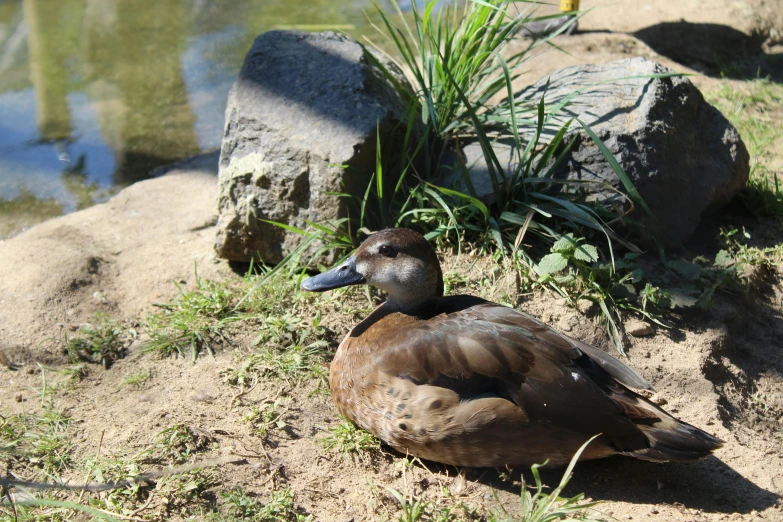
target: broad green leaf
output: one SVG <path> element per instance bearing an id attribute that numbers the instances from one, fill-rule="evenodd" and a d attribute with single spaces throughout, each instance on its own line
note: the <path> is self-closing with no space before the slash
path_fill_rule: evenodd
<path id="1" fill-rule="evenodd" d="M 574 252 L 574 257 L 578 260 L 588 263 L 592 263 L 598 261 L 598 257 L 599 257 L 597 248 L 595 246 L 587 244 L 583 244 L 578 246 Z"/>
<path id="2" fill-rule="evenodd" d="M 681 259 L 668 262 L 668 268 L 669 268 L 688 280 L 697 280 L 701 274 L 702 268 L 698 265 Z"/>
<path id="3" fill-rule="evenodd" d="M 571 274 L 560 276 L 555 276 L 554 279 L 557 283 L 563 286 L 569 286 L 576 282 L 575 276 Z"/>
<path id="4" fill-rule="evenodd" d="M 730 254 L 725 250 L 720 250 L 716 255 L 715 259 L 714 264 L 719 267 L 728 267 L 734 264 L 734 260 Z"/>
<path id="5" fill-rule="evenodd" d="M 669 301 L 671 309 L 678 308 L 693 308 L 698 302 L 698 298 L 690 295 L 681 289 L 668 290 Z"/>
<path id="6" fill-rule="evenodd" d="M 576 240 L 574 240 L 572 232 L 556 240 L 551 248 L 551 252 L 555 252 L 562 253 L 566 254 L 571 253 L 575 250 L 576 246 Z"/>
<path id="7" fill-rule="evenodd" d="M 543 257 L 540 262 L 535 268 L 537 273 L 541 275 L 551 274 L 559 272 L 563 270 L 567 267 L 568 262 L 566 257 L 559 253 L 552 253 Z"/>

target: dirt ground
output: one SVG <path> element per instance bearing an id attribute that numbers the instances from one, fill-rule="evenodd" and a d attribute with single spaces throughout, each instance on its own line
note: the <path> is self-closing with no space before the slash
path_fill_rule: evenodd
<path id="1" fill-rule="evenodd" d="M 289 487 L 299 508 L 319 520 L 396 520 L 398 505 L 386 488 L 440 503 L 494 506 L 499 502 L 513 512 L 519 501 L 520 470 L 464 470 L 407 460 L 387 449 L 378 457 L 363 459 L 326 451 L 317 439 L 341 421 L 321 380 L 264 380 L 247 393 L 225 383 L 219 372 L 237 363 L 234 350 L 245 351 L 254 333 L 239 331 L 229 346 L 210 357 L 161 359 L 143 351 L 143 336 L 131 343 L 128 356 L 107 370 L 95 365 L 82 383 L 56 391 L 55 405 L 74 419 L 72 448 L 78 460 L 95 455 L 129 455 L 152 443 L 153 436 L 169 426 L 186 425 L 209 441 L 195 458 L 235 457 L 235 462 L 214 467 L 208 496 L 239 486 L 264 499 L 274 489 Z M 783 520 L 783 275 L 779 267 L 763 274 L 747 295 L 721 295 L 710 312 L 680 317 L 672 330 L 659 329 L 650 337 L 631 338 L 628 362 L 656 387 L 654 400 L 676 416 L 725 440 L 725 446 L 709 458 L 696 463 L 659 465 L 620 457 L 579 464 L 565 495 L 581 492 L 601 502 L 596 512 L 609 520 L 713 521 L 717 520 Z M 172 281 L 193 288 L 195 264 L 201 277 L 222 280 L 240 277 L 225 263 L 213 258 L 216 180 L 212 171 L 182 171 L 132 186 L 106 204 L 46 222 L 0 244 L 0 348 L 17 370 L 0 368 L 0 410 L 3 416 L 40 412 L 42 376 L 37 360 L 55 369 L 65 364 L 61 339 L 99 311 L 132 325 L 178 293 Z M 738 85 L 763 70 L 780 75 L 782 12 L 779 2 L 756 0 L 725 2 L 696 0 L 616 1 L 607 6 L 596 0 L 582 0 L 582 8 L 594 8 L 580 23 L 581 33 L 556 40 L 569 55 L 550 48 L 530 63 L 529 83 L 560 67 L 642 55 L 680 71 L 693 72 L 692 80 L 705 92 L 725 81 Z M 514 280 L 500 280 L 493 292 L 572 336 L 613 351 L 590 314 L 572 309 L 559 297 L 545 293 L 521 296 Z M 714 239 L 721 224 L 745 225 L 762 247 L 783 243 L 783 225 L 777 220 L 757 220 L 731 208 L 705 225 L 699 235 Z M 253 406 L 279 399 L 287 427 L 264 441 L 244 419 Z M 688 54 L 689 34 L 682 26 L 656 33 L 662 24 L 685 21 L 717 34 L 737 56 L 705 57 L 703 37 Z M 356 317 L 330 317 L 328 303 L 322 310 L 325 324 L 341 339 Z M 154 502 L 125 519 L 161 519 L 166 507 Z M 465 271 L 470 259 L 444 258 L 447 270 Z M 148 370 L 150 378 L 140 387 L 127 385 L 127 376 Z M 544 471 L 544 483 L 556 484 L 563 470 Z M 48 371 L 50 388 L 65 377 Z M 80 483 L 84 476 L 72 471 L 64 478 Z M 476 266 L 466 276 L 479 278 L 486 273 Z M 697 237 L 692 246 L 694 252 L 707 247 Z M 734 76 L 722 81 L 720 67 Z M 745 41 L 729 29 L 743 31 Z M 783 122 L 783 107 L 774 117 Z"/>

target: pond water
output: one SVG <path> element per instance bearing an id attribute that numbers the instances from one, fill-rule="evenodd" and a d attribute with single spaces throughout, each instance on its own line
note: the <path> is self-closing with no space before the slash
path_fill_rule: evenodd
<path id="1" fill-rule="evenodd" d="M 152 168 L 220 146 L 226 97 L 254 37 L 273 28 L 297 28 L 316 31 L 336 29 L 357 37 L 364 34 L 375 40 L 381 39 L 367 18 L 379 19 L 369 0 L 0 0 L 0 239 L 47 218 L 84 208 L 105 199 L 122 187 L 149 176 Z"/>

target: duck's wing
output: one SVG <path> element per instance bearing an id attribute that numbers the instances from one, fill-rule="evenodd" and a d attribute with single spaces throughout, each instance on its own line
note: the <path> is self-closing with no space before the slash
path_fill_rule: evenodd
<path id="1" fill-rule="evenodd" d="M 390 345 L 392 349 L 383 350 L 379 363 L 382 371 L 403 374 L 417 381 L 432 383 L 444 377 L 463 380 L 480 377 L 500 380 L 511 384 L 530 379 L 543 382 L 554 382 L 578 368 L 600 378 L 603 374 L 630 388 L 639 389 L 651 389 L 650 384 L 631 368 L 603 351 L 560 333 L 529 315 L 514 309 L 467 296 L 442 299 L 434 316 L 398 334 Z"/>
<path id="2" fill-rule="evenodd" d="M 633 370 L 602 351 L 559 333 L 530 315 L 476 298 L 442 299 L 434 315 L 399 332 L 382 344 L 376 363 L 377 371 L 422 385 L 419 400 L 426 404 L 428 392 L 434 399 L 426 411 L 429 415 L 443 403 L 435 397 L 442 392 L 452 393 L 453 422 L 444 429 L 444 433 L 474 431 L 478 441 L 501 440 L 513 447 L 512 433 L 501 436 L 512 422 L 523 422 L 529 429 L 525 443 L 534 448 L 545 447 L 549 442 L 572 453 L 590 436 L 600 433 L 599 451 L 618 452 L 654 461 L 691 460 L 703 457 L 721 445 L 721 441 L 677 419 L 627 388 L 650 388 L 649 384 Z"/>

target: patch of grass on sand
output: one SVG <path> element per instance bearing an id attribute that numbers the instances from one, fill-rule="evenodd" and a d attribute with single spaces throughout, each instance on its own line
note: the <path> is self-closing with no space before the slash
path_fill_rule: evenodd
<path id="1" fill-rule="evenodd" d="M 371 457 L 377 454 L 381 447 L 381 443 L 378 438 L 349 421 L 343 421 L 338 426 L 326 429 L 327 435 L 319 439 L 326 450 L 338 452 L 349 455 L 353 454 L 363 458 L 366 457 Z"/>
<path id="2" fill-rule="evenodd" d="M 99 495 L 90 495 L 88 503 L 91 507 L 125 516 L 130 513 L 154 517 L 185 516 L 202 512 L 210 503 L 203 492 L 219 483 L 214 470 L 203 468 L 158 477 L 152 482 L 141 480 L 132 482 L 119 488 L 109 490 Z M 149 446 L 132 456 L 103 455 L 85 460 L 81 465 L 90 481 L 100 483 L 118 483 L 139 477 L 150 470 L 142 469 L 151 465 L 180 465 L 193 461 L 195 455 L 216 449 L 215 442 L 207 435 L 180 424 L 165 429 L 158 433 Z"/>
<path id="3" fill-rule="evenodd" d="M 173 302 L 156 305 L 163 311 L 147 316 L 145 328 L 151 339 L 147 342 L 147 350 L 159 353 L 162 357 L 174 354 L 184 355 L 188 352 L 194 360 L 203 348 L 213 354 L 215 344 L 219 342 L 221 346 L 227 342 L 224 332 L 227 326 L 243 319 L 242 311 L 236 309 L 237 291 L 228 284 L 201 279 L 196 271 L 196 287 L 192 290 L 188 290 L 178 285 L 179 295 Z"/>
<path id="4" fill-rule="evenodd" d="M 325 356 L 334 342 L 333 332 L 321 325 L 319 307 L 314 304 L 320 297 L 299 292 L 301 274 L 288 271 L 271 272 L 262 268 L 260 274 L 254 274 L 252 269 L 241 280 L 231 283 L 221 283 L 196 277 L 196 287 L 190 291 L 179 286 L 180 294 L 173 302 L 157 305 L 163 310 L 147 317 L 146 330 L 150 337 L 146 348 L 163 356 L 189 354 L 194 359 L 204 350 L 213 353 L 215 348 L 231 345 L 229 333 L 257 331 L 250 350 L 239 350 L 237 359 L 242 363 L 223 372 L 225 380 L 234 385 L 245 385 L 261 375 L 272 375 L 282 378 L 288 378 L 312 375 L 323 377 Z"/>
<path id="5" fill-rule="evenodd" d="M 547 463 L 534 465 L 530 468 L 536 484 L 530 488 L 522 477 L 519 509 L 510 511 L 503 505 L 495 493 L 495 507 L 487 506 L 481 509 L 451 496 L 448 490 L 444 488 L 439 496 L 436 492 L 434 498 L 423 493 L 419 496 L 404 494 L 392 488 L 385 488 L 400 507 L 396 519 L 400 522 L 414 522 L 437 521 L 441 522 L 482 520 L 492 522 L 551 522 L 560 521 L 583 522 L 597 522 L 607 520 L 595 508 L 599 503 L 586 501 L 583 492 L 567 499 L 560 495 L 572 478 L 574 466 L 591 439 L 582 446 L 572 458 L 558 485 L 549 492 L 544 491 L 549 488 L 542 483 L 539 471 Z"/>
<path id="6" fill-rule="evenodd" d="M 236 350 L 236 364 L 221 372 L 225 382 L 239 386 L 248 386 L 263 377 L 273 377 L 287 380 L 314 377 L 325 383 L 327 372 L 326 364 L 336 348 L 337 340 L 334 331 L 322 323 L 322 310 L 338 307 L 342 310 L 334 315 L 339 315 L 347 309 L 353 309 L 352 300 L 341 300 L 334 296 L 321 296 L 299 291 L 299 285 L 303 276 L 299 273 L 282 271 L 269 276 L 268 272 L 257 275 L 248 275 L 243 279 L 244 290 L 239 302 L 247 321 L 252 324 L 255 335 L 249 347 Z"/>
<path id="7" fill-rule="evenodd" d="M 211 521 L 230 522 L 250 521 L 257 522 L 280 522 L 284 521 L 299 522 L 307 522 L 314 520 L 313 516 L 306 513 L 295 505 L 293 493 L 288 489 L 273 490 L 266 501 L 251 495 L 243 488 L 221 492 L 220 497 L 220 503 L 218 511 L 211 513 L 207 519 Z"/>
<path id="8" fill-rule="evenodd" d="M 450 522 L 486 520 L 486 517 L 481 515 L 474 507 L 464 502 L 448 497 L 443 497 L 433 500 L 405 495 L 392 488 L 386 488 L 389 493 L 399 504 L 398 522 Z"/>
<path id="9" fill-rule="evenodd" d="M 243 419 L 251 424 L 256 432 L 263 437 L 266 438 L 272 430 L 283 430 L 288 426 L 284 420 L 285 412 L 285 408 L 281 406 L 281 400 L 277 399 L 273 401 L 266 401 L 256 406 L 252 407 L 250 412 L 245 415 Z"/>
<path id="10" fill-rule="evenodd" d="M 0 459 L 6 466 L 26 470 L 38 479 L 59 478 L 72 464 L 70 428 L 72 419 L 63 413 L 50 408 L 39 414 L 19 414 L 5 417 L 0 425 Z"/>
<path id="11" fill-rule="evenodd" d="M 65 344 L 65 350 L 71 359 L 95 363 L 99 363 L 107 368 L 116 360 L 125 356 L 125 331 L 121 325 L 104 314 L 98 312 L 93 323 L 80 325 L 77 337 L 66 337 Z"/>
<path id="12" fill-rule="evenodd" d="M 132 386 L 138 388 L 142 388 L 153 376 L 153 372 L 149 369 L 144 369 L 146 370 L 141 370 L 130 373 L 123 378 L 123 382 L 125 385 Z"/>
<path id="13" fill-rule="evenodd" d="M 191 428 L 183 424 L 179 424 L 162 430 L 156 437 L 154 444 L 143 453 L 145 459 L 163 463 L 176 464 L 181 464 L 188 461 L 193 454 L 216 448 L 213 438 L 206 433 Z"/>
<path id="14" fill-rule="evenodd" d="M 67 384 L 74 385 L 84 380 L 89 374 L 89 367 L 85 364 L 79 363 L 64 367 L 58 371 L 67 377 Z"/>
<path id="15" fill-rule="evenodd" d="M 742 195 L 743 200 L 750 211 L 762 217 L 783 217 L 783 180 L 768 165 L 779 154 L 783 132 L 783 85 L 773 82 L 768 79 L 757 79 L 749 82 L 724 82 L 718 89 L 706 94 L 707 100 L 718 108 L 738 130 L 749 151 L 751 160 L 751 168 L 749 181 Z"/>

